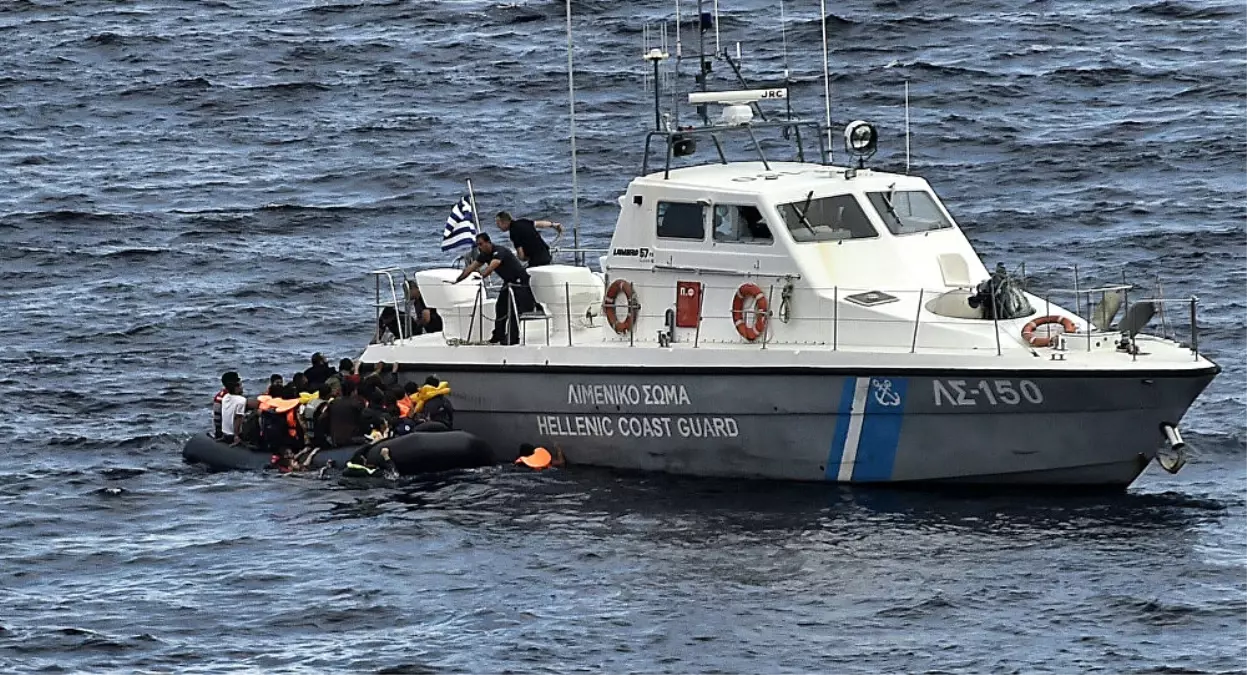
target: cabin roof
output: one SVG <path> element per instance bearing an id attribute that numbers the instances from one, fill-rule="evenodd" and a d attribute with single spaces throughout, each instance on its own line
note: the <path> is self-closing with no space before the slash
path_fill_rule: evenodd
<path id="1" fill-rule="evenodd" d="M 925 181 L 918 177 L 866 169 L 859 170 L 853 179 L 845 179 L 846 167 L 794 162 L 770 162 L 770 171 L 759 161 L 710 164 L 672 169 L 667 179 L 661 170 L 633 180 L 633 187 L 645 193 L 670 189 L 696 189 L 757 197 L 765 195 L 781 199 L 789 197 L 793 193 L 807 193 L 811 189 L 820 194 L 847 192 L 857 190 L 886 190 L 893 184 L 902 189 L 919 189 L 925 187 Z"/>

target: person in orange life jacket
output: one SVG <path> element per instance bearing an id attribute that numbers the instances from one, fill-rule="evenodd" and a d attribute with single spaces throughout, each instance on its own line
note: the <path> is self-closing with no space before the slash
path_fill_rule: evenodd
<path id="1" fill-rule="evenodd" d="M 482 280 L 496 272 L 505 285 L 496 300 L 494 309 L 495 319 L 493 333 L 490 340 L 490 344 L 519 344 L 518 319 L 511 310 L 513 304 L 520 315 L 535 310 L 535 301 L 529 283 L 530 279 L 527 271 L 513 253 L 504 247 L 494 245 L 486 232 L 476 236 L 478 257 L 462 271 L 455 283 L 459 283 L 480 269 Z"/>
<path id="2" fill-rule="evenodd" d="M 410 418 L 413 414 L 416 403 L 416 395 L 420 389 L 418 384 L 408 381 L 403 388 L 404 395 L 395 402 L 402 418 Z"/>
<path id="3" fill-rule="evenodd" d="M 223 437 L 222 426 L 222 399 L 229 393 L 228 389 L 231 383 L 240 383 L 240 377 L 236 371 L 228 371 L 221 376 L 222 389 L 214 396 L 212 409 L 213 417 L 213 437 L 219 440 Z"/>
<path id="4" fill-rule="evenodd" d="M 524 466 L 539 471 L 548 468 L 565 466 L 566 462 L 560 446 L 555 446 L 555 452 L 552 454 L 543 447 L 536 447 L 531 444 L 525 443 L 520 446 L 520 457 L 515 460 L 515 464 Z"/>
<path id="5" fill-rule="evenodd" d="M 222 433 L 221 440 L 232 445 L 238 445 L 242 442 L 239 435 L 248 404 L 247 400 L 243 394 L 243 388 L 240 380 L 232 379 L 226 386 L 226 394 L 222 397 L 221 408 Z"/>
<path id="6" fill-rule="evenodd" d="M 270 450 L 284 453 L 289 450 L 300 450 L 304 447 L 300 435 L 301 427 L 298 420 L 298 410 L 300 403 L 299 393 L 293 385 L 282 387 L 272 385 L 270 391 L 276 391 L 278 395 L 271 395 L 260 402 L 261 414 L 261 433 L 265 446 Z"/>

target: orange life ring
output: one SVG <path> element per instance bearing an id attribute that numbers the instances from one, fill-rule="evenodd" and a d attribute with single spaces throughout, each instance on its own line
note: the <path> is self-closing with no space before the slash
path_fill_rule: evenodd
<path id="1" fill-rule="evenodd" d="M 1030 321 L 1022 330 L 1022 338 L 1031 346 L 1040 348 L 1052 346 L 1056 341 L 1056 336 L 1042 336 L 1036 337 L 1034 334 L 1038 327 L 1051 324 L 1060 324 L 1067 334 L 1077 332 L 1077 325 L 1070 318 L 1054 315 L 1049 315 Z"/>
<path id="2" fill-rule="evenodd" d="M 734 298 L 732 308 L 732 316 L 736 329 L 740 335 L 750 342 L 757 340 L 766 330 L 769 313 L 769 303 L 761 288 L 751 282 L 739 286 Z M 752 323 L 745 322 L 745 303 L 749 298 L 754 298 L 754 319 Z"/>
<path id="3" fill-rule="evenodd" d="M 610 326 L 618 334 L 623 334 L 630 331 L 638 315 L 639 307 L 635 302 L 635 296 L 632 284 L 625 279 L 617 279 L 612 283 L 607 291 L 604 303 L 604 313 Z M 622 294 L 628 307 L 628 312 L 623 320 L 618 318 L 616 300 Z"/>

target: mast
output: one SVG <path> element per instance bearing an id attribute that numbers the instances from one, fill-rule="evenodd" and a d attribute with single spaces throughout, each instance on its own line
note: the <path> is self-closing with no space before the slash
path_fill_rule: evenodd
<path id="1" fill-rule="evenodd" d="M 706 14 L 704 10 L 704 0 L 698 0 L 698 46 L 699 70 L 695 79 L 701 92 L 707 92 L 707 75 L 709 68 L 706 58 L 705 47 Z M 703 124 L 709 126 L 710 122 L 707 105 L 702 105 L 697 108 L 702 118 Z"/>
<path id="2" fill-rule="evenodd" d="M 573 237 L 574 261 L 577 266 L 583 264 L 583 253 L 580 248 L 580 239 L 579 235 L 580 225 L 579 202 L 578 168 L 576 138 L 575 95 L 573 60 L 573 47 L 572 14 L 571 0 L 566 0 L 567 63 L 567 68 L 569 99 L 569 123 L 573 202 Z"/>
<path id="3" fill-rule="evenodd" d="M 823 59 L 825 99 L 825 121 L 827 138 L 828 158 L 829 163 L 832 162 L 833 149 L 830 104 L 830 93 L 828 55 L 826 0 L 820 0 Z"/>

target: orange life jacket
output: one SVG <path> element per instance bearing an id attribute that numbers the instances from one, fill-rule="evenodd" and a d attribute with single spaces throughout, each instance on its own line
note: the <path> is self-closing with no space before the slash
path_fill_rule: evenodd
<path id="1" fill-rule="evenodd" d="M 298 407 L 301 403 L 299 399 L 282 399 L 265 396 L 258 396 L 259 408 L 261 412 L 271 411 L 280 414 L 284 413 L 287 427 L 287 432 L 291 438 L 297 438 L 299 429 L 297 414 Z"/>

